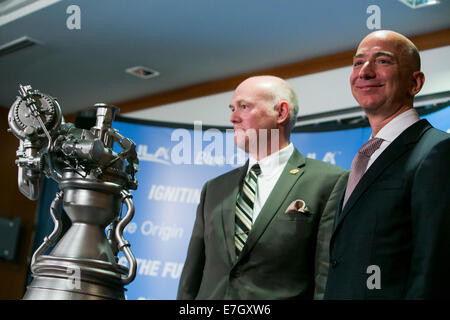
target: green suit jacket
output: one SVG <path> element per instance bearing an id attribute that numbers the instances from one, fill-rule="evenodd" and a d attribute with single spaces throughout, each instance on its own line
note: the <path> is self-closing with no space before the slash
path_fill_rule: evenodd
<path id="1" fill-rule="evenodd" d="M 248 164 L 209 181 L 204 185 L 188 250 L 178 290 L 177 299 L 280 299 L 301 298 L 305 299 L 322 298 L 325 286 L 329 263 L 329 242 L 333 226 L 334 214 L 341 194 L 345 187 L 348 176 L 348 172 L 338 167 L 319 161 L 306 158 L 295 149 L 281 175 L 254 224 L 239 258 L 236 257 L 234 242 L 235 210 L 236 198 L 246 172 Z M 310 213 L 290 212 L 286 214 L 286 209 L 294 200 L 304 200 Z"/>

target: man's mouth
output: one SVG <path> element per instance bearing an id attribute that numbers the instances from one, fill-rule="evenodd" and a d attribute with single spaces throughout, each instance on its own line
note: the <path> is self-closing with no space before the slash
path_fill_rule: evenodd
<path id="1" fill-rule="evenodd" d="M 379 88 L 383 86 L 382 84 L 365 84 L 363 85 L 356 85 L 356 88 L 363 91 L 370 91 L 370 90 Z"/>

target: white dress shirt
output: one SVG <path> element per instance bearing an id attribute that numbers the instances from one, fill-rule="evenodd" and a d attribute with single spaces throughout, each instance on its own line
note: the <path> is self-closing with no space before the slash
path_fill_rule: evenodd
<path id="1" fill-rule="evenodd" d="M 258 178 L 257 188 L 253 212 L 253 223 L 254 223 L 261 210 L 285 167 L 294 150 L 294 146 L 291 142 L 288 146 L 258 161 L 250 156 L 249 159 L 249 166 L 247 172 L 249 171 L 254 164 L 258 163 L 261 169 L 261 173 Z"/>
<path id="2" fill-rule="evenodd" d="M 380 138 L 384 140 L 380 146 L 372 155 L 369 161 L 366 171 L 370 166 L 378 157 L 402 132 L 415 123 L 420 120 L 420 119 L 415 109 L 409 109 L 399 115 L 393 119 L 388 123 L 377 133 L 375 137 Z"/>

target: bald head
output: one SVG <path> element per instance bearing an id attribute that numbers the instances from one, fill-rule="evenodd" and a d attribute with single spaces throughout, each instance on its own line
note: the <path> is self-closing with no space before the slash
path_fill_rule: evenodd
<path id="1" fill-rule="evenodd" d="M 247 86 L 259 89 L 260 95 L 264 95 L 267 100 L 271 100 L 274 106 L 278 105 L 281 101 L 285 101 L 289 104 L 290 108 L 290 116 L 289 114 L 290 127 L 293 128 L 294 127 L 299 109 L 297 96 L 295 92 L 288 82 L 281 78 L 275 76 L 267 75 L 257 76 L 251 77 L 243 81 L 238 87 L 239 88 L 245 86 Z"/>
<path id="2" fill-rule="evenodd" d="M 388 41 L 401 53 L 402 57 L 407 59 L 406 64 L 410 66 L 412 72 L 416 71 L 420 71 L 421 67 L 421 61 L 419 52 L 417 48 L 411 40 L 400 34 L 396 32 L 389 30 L 379 30 L 371 33 L 364 38 L 360 43 L 358 48 L 364 46 L 365 43 L 371 40 L 376 39 Z"/>
<path id="3" fill-rule="evenodd" d="M 425 76 L 420 70 L 420 57 L 416 46 L 404 36 L 396 32 L 385 30 L 379 30 L 371 33 L 364 38 L 359 45 L 353 60 L 353 69 L 349 79 L 353 95 L 368 117 L 372 128 L 372 132 L 376 134 L 385 124 L 403 112 L 413 108 L 414 96 L 419 93 L 424 83 Z"/>

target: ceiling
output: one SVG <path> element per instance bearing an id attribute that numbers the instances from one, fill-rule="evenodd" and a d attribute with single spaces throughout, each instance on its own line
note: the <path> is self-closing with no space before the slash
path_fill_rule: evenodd
<path id="1" fill-rule="evenodd" d="M 371 5 L 379 5 L 381 16 L 381 28 L 395 30 L 408 36 L 418 35 L 450 28 L 450 0 L 441 0 L 440 5 L 416 9 L 412 9 L 396 0 L 315 0 L 192 0 L 188 1 L 176 0 L 85 0 L 73 1 L 41 0 L 42 8 L 9 22 L 4 18 L 8 15 L 0 16 L 0 46 L 23 36 L 36 40 L 39 44 L 0 57 L 0 106 L 9 107 L 16 98 L 19 83 L 32 85 L 36 89 L 57 97 L 65 115 L 88 108 L 97 102 L 118 103 L 163 92 L 328 55 L 354 49 L 362 37 L 368 33 L 367 20 L 371 15 L 366 9 Z M 126 73 L 125 69 L 141 65 L 159 71 L 159 76 L 145 80 Z M 72 3 L 80 7 L 81 29 L 69 29 L 66 24 L 71 15 L 65 11 Z M 0 0 L 0 5 L 10 0 Z"/>

